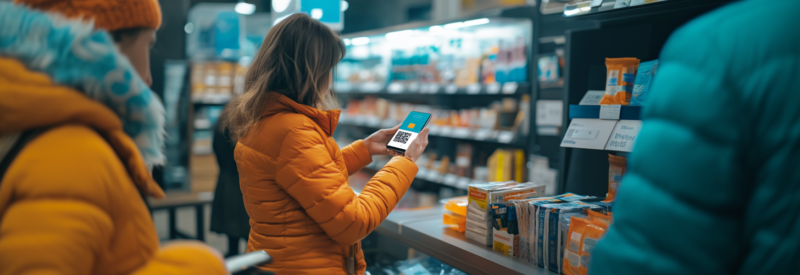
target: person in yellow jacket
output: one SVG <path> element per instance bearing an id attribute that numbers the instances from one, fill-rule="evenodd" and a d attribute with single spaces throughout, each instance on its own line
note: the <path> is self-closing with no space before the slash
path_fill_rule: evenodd
<path id="1" fill-rule="evenodd" d="M 0 171 L 0 274 L 227 274 L 218 252 L 200 243 L 178 243 L 160 248 L 157 234 L 143 196 L 163 197 L 164 193 L 152 179 L 148 166 L 163 164 L 164 110 L 158 99 L 149 88 L 148 50 L 162 19 L 157 0 L 18 0 L 16 4 L 0 3 L 0 138 L 0 159 L 8 165 Z"/>
<path id="2" fill-rule="evenodd" d="M 364 274 L 366 267 L 359 242 L 385 219 L 408 189 L 418 170 L 415 162 L 428 144 L 428 129 L 423 129 L 403 156 L 394 156 L 367 184 L 360 194 L 355 194 L 348 183 L 348 177 L 370 163 L 373 155 L 389 155 L 386 145 L 399 127 L 383 130 L 340 149 L 332 137 L 341 112 L 335 109 L 335 100 L 329 90 L 332 80 L 332 70 L 345 54 L 345 47 L 341 39 L 326 26 L 304 14 L 293 14 L 271 28 L 245 78 L 245 93 L 232 102 L 226 113 L 232 138 L 238 140 L 234 153 L 240 177 L 240 184 L 251 227 L 247 251 L 266 250 L 275 261 L 261 268 L 280 274 Z"/>

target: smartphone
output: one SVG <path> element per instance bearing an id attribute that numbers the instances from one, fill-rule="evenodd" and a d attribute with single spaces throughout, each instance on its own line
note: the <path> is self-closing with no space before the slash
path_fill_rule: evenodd
<path id="1" fill-rule="evenodd" d="M 265 251 L 261 250 L 248 253 L 241 255 L 230 257 L 225 259 L 225 264 L 228 271 L 234 274 L 238 273 L 237 272 L 246 270 L 251 267 L 259 265 L 264 264 L 270 263 L 272 260 L 271 256 Z"/>
<path id="2" fill-rule="evenodd" d="M 431 118 L 431 114 L 412 111 L 409 114 L 402 123 L 399 129 L 389 142 L 387 145 L 387 149 L 391 150 L 399 154 L 404 155 L 409 146 L 423 128 L 427 126 Z"/>

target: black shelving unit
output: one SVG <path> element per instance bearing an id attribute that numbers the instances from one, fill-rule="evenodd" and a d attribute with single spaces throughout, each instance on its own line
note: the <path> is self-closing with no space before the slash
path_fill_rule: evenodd
<path id="1" fill-rule="evenodd" d="M 399 87 L 391 83 L 380 89 L 363 89 L 352 87 L 333 89 L 343 103 L 350 99 L 362 99 L 366 97 L 376 97 L 400 102 L 429 105 L 444 109 L 456 110 L 483 107 L 487 107 L 491 102 L 509 98 L 521 99 L 523 95 L 532 95 L 532 87 L 536 85 L 535 47 L 533 42 L 537 41 L 537 36 L 527 37 L 527 81 L 492 85 L 473 85 L 465 87 L 430 85 L 415 85 L 411 87 Z M 524 128 L 529 129 L 527 134 L 514 134 L 512 139 L 500 137 L 500 131 L 493 131 L 488 135 L 476 134 L 476 130 L 470 130 L 467 135 L 449 134 L 431 129 L 428 151 L 434 152 L 439 156 L 450 156 L 451 159 L 455 159 L 457 143 L 467 143 L 473 146 L 472 163 L 478 164 L 487 159 L 493 151 L 499 148 L 525 149 L 526 158 L 531 151 L 532 122 Z M 377 35 L 395 31 L 411 29 L 481 18 L 520 18 L 534 22 L 538 9 L 531 6 L 521 6 L 490 10 L 462 18 L 441 22 L 430 22 L 414 23 L 358 33 L 350 34 L 343 37 L 350 38 Z M 337 130 L 346 132 L 351 139 L 363 138 L 380 128 L 390 128 L 396 125 L 385 125 L 381 123 L 367 123 L 345 119 L 340 121 Z M 418 182 L 434 186 L 449 186 L 457 189 L 461 188 L 447 184 L 443 184 L 441 180 L 428 180 L 421 177 Z M 528 113 L 528 122 L 533 120 L 531 109 L 535 102 L 531 97 Z"/>
<path id="2" fill-rule="evenodd" d="M 588 14 L 564 17 L 568 22 L 577 21 L 593 22 L 594 28 L 566 30 L 566 63 L 563 100 L 565 111 L 577 113 L 564 116 L 564 125 L 569 125 L 571 118 L 590 118 L 587 114 L 600 111 L 598 106 L 577 106 L 581 99 L 588 90 L 604 90 L 606 77 L 605 57 L 635 57 L 645 61 L 657 59 L 663 46 L 674 31 L 690 20 L 730 1 L 722 0 L 670 0 L 649 4 L 625 8 L 606 10 L 593 8 Z M 559 180 L 560 192 L 572 192 L 585 195 L 605 196 L 608 186 L 608 151 L 571 148 L 560 148 L 560 164 L 561 176 Z M 634 106 L 624 106 L 621 119 L 637 119 L 642 109 Z"/>

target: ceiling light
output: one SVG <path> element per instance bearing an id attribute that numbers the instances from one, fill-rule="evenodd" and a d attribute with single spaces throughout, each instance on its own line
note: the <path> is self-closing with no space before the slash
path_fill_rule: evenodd
<path id="1" fill-rule="evenodd" d="M 323 10 L 319 8 L 315 8 L 311 10 L 310 15 L 313 18 L 318 20 L 322 18 L 323 14 Z"/>
<path id="2" fill-rule="evenodd" d="M 342 12 L 346 11 L 349 7 L 349 3 L 347 1 L 343 0 L 342 0 L 340 6 L 340 8 Z"/>
<path id="3" fill-rule="evenodd" d="M 240 14 L 249 15 L 254 13 L 257 7 L 253 4 L 248 3 L 244 2 L 238 2 L 235 7 L 235 11 Z"/>
<path id="4" fill-rule="evenodd" d="M 357 37 L 359 38 L 355 38 L 351 39 L 351 43 L 356 46 L 369 44 L 370 40 L 368 37 Z"/>
<path id="5" fill-rule="evenodd" d="M 286 10 L 291 2 L 291 0 L 272 0 L 271 3 L 272 3 L 272 7 L 275 12 L 280 13 L 286 11 Z"/>

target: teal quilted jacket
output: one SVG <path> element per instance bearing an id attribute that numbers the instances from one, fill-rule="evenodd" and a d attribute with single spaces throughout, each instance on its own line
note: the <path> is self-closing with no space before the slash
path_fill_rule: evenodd
<path id="1" fill-rule="evenodd" d="M 588 271 L 593 275 L 661 274 L 800 274 L 800 0 L 753 0 L 733 3 L 696 19 L 675 32 L 662 50 L 658 72 L 653 82 L 652 93 L 643 111 L 643 126 L 629 159 L 627 173 L 620 186 L 614 208 L 615 221 L 593 252 Z"/>

